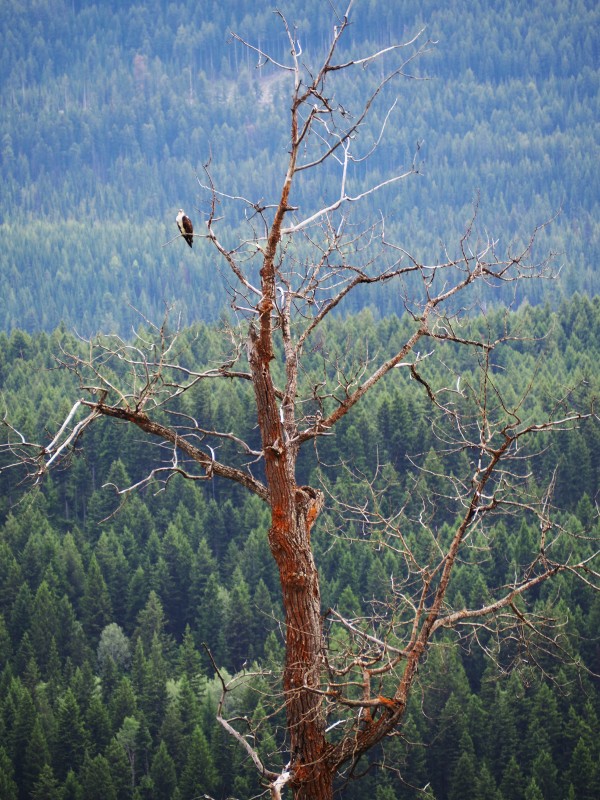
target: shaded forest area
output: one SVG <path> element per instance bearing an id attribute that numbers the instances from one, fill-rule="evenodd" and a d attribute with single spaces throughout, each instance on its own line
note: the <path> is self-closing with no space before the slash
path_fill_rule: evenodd
<path id="1" fill-rule="evenodd" d="M 282 655 L 279 584 L 266 539 L 269 515 L 259 500 L 217 480 L 198 484 L 175 479 L 158 495 L 154 485 L 131 497 L 115 517 L 117 499 L 107 482 L 123 486 L 145 474 L 155 455 L 136 431 L 108 422 L 89 429 L 81 456 L 21 500 L 12 474 L 1 474 L 0 587 L 0 795 L 7 800 L 191 800 L 205 793 L 216 798 L 253 796 L 261 790 L 253 767 L 214 719 L 220 688 L 204 644 L 225 674 L 240 676 L 239 686 L 227 702 L 259 727 L 258 751 L 270 754 L 282 745 L 282 718 L 266 716 L 260 693 L 269 691 L 268 670 L 279 671 Z M 497 663 L 455 632 L 442 633 L 420 676 L 422 695 L 415 693 L 402 735 L 371 754 L 372 771 L 359 782 L 343 786 L 344 799 L 407 800 L 424 796 L 415 789 L 430 783 L 425 797 L 441 800 L 563 800 L 594 800 L 600 789 L 598 726 L 600 691 L 590 672 L 600 673 L 600 599 L 590 589 L 563 576 L 526 599 L 530 608 L 542 615 L 559 593 L 554 634 L 561 649 L 533 654 L 508 641 L 501 649 L 482 631 L 481 641 Z M 389 507 L 435 492 L 436 471 L 461 471 L 461 453 L 442 455 L 435 440 L 425 401 L 415 383 L 396 372 L 375 389 L 370 405 L 353 409 L 335 435 L 319 444 L 320 465 L 307 455 L 298 480 L 321 481 L 343 500 L 360 498 L 362 485 L 340 465 L 348 460 L 368 474 L 373 451 L 386 466 Z M 557 309 L 526 307 L 508 317 L 497 311 L 467 323 L 480 330 L 528 331 L 533 335 L 497 353 L 493 376 L 503 394 L 522 391 L 536 375 L 529 401 L 541 418 L 562 387 L 576 384 L 583 406 L 599 393 L 600 301 L 577 297 Z M 79 346 L 63 326 L 50 334 L 0 333 L 0 386 L 11 419 L 32 441 L 55 428 L 74 389 L 70 374 L 56 368 L 55 353 Z M 372 599 L 388 596 L 402 557 L 357 527 L 339 525 L 335 506 L 328 508 L 314 533 L 324 603 L 351 617 L 369 609 Z M 548 483 L 557 464 L 555 503 L 565 509 L 563 523 L 580 534 L 578 559 L 593 551 L 599 532 L 592 505 L 600 487 L 600 429 L 594 421 L 577 430 L 564 430 L 541 445 L 535 474 Z M 520 515 L 492 530 L 501 559 L 478 562 L 476 553 L 455 572 L 449 599 L 476 605 L 493 588 L 509 580 L 517 563 L 527 563 L 537 546 L 538 530 Z M 406 322 L 393 316 L 379 322 L 365 310 L 359 315 L 329 323 L 326 347 L 342 368 L 349 341 L 368 350 L 395 348 Z M 244 420 L 251 438 L 253 424 L 250 395 L 219 383 L 195 394 L 193 412 L 217 428 L 226 420 Z M 220 356 L 220 331 L 202 323 L 181 333 L 178 358 L 198 370 Z M 472 366 L 458 350 L 447 349 L 427 369 L 459 371 L 467 381 Z M 436 524 L 449 532 L 454 521 L 441 506 Z M 419 529 L 403 531 L 418 554 Z M 410 460 L 421 463 L 426 472 L 415 472 Z"/>
<path id="2" fill-rule="evenodd" d="M 210 157 L 217 188 L 258 201 L 272 201 L 286 153 L 289 86 L 270 64 L 257 70 L 254 55 L 229 39 L 230 30 L 284 59 L 288 42 L 270 3 L 255 4 L 250 15 L 239 2 L 88 2 L 73 0 L 5 0 L 0 12 L 0 329 L 52 330 L 62 321 L 87 336 L 101 330 L 129 331 L 135 315 L 128 303 L 153 320 L 162 317 L 163 303 L 176 303 L 185 323 L 216 320 L 227 302 L 225 281 L 214 281 L 213 255 L 200 239 L 191 254 L 175 243 L 162 248 L 175 234 L 174 216 L 182 205 L 201 229 L 207 205 L 196 178 Z M 501 246 L 561 212 L 539 241 L 542 248 L 556 251 L 563 266 L 560 281 L 527 288 L 529 303 L 598 291 L 599 221 L 598 133 L 599 7 L 593 0 L 482 2 L 368 2 L 357 3 L 346 50 L 364 53 L 413 36 L 425 25 L 423 36 L 439 42 L 429 55 L 410 66 L 417 80 L 405 79 L 383 94 L 364 134 L 365 150 L 376 139 L 389 105 L 398 97 L 378 152 L 350 177 L 353 188 L 410 165 L 419 141 L 420 175 L 374 197 L 365 215 L 385 209 L 388 238 L 431 263 L 447 245 L 452 251 L 469 220 L 478 196 L 481 236 L 502 234 Z M 328 2 L 287 2 L 282 10 L 296 27 L 306 60 L 313 63 L 327 45 L 333 22 Z M 298 199 L 306 207 L 320 205 L 339 176 L 301 183 Z M 351 313 L 368 303 L 380 313 L 401 313 L 397 298 L 381 290 L 344 309 Z M 353 112 L 352 100 L 359 87 L 344 83 L 335 99 Z M 374 67 L 363 71 L 364 86 L 374 86 L 379 76 Z"/>

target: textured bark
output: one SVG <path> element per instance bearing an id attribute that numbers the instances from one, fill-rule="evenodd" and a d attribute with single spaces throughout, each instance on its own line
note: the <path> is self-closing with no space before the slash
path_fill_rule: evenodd
<path id="1" fill-rule="evenodd" d="M 323 505 L 323 494 L 309 487 L 298 487 L 295 480 L 295 450 L 288 446 L 269 367 L 272 351 L 263 345 L 267 342 L 251 331 L 249 349 L 249 356 L 265 459 L 265 468 L 271 508 L 270 548 L 279 571 L 286 627 L 286 659 L 283 680 L 291 757 L 292 786 L 296 800 L 329 800 L 332 796 L 333 774 L 326 760 L 325 719 L 322 706 L 322 696 L 313 690 L 319 687 L 323 645 L 319 579 L 310 544 L 310 530 Z"/>

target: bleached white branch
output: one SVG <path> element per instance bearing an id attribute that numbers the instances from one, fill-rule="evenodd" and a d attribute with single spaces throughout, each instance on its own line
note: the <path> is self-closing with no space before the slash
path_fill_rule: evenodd
<path id="1" fill-rule="evenodd" d="M 272 800 L 281 800 L 283 788 L 289 783 L 293 776 L 293 773 L 286 767 L 282 772 L 270 785 L 271 796 Z"/>
<path id="2" fill-rule="evenodd" d="M 335 211 L 345 203 L 354 203 L 386 187 L 406 178 L 413 173 L 412 169 L 400 174 L 385 180 L 374 186 L 356 195 L 351 196 L 344 193 L 340 198 L 328 206 L 320 209 L 312 215 L 293 225 L 282 228 L 281 235 L 289 235 L 295 233 L 304 229 L 325 216 Z"/>

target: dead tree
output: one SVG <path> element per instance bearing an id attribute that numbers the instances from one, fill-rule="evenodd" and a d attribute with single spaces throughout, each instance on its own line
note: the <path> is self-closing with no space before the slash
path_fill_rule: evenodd
<path id="1" fill-rule="evenodd" d="M 142 482 L 167 480 L 173 473 L 197 480 L 216 476 L 233 481 L 260 497 L 270 508 L 269 546 L 279 571 L 286 630 L 286 652 L 282 683 L 290 761 L 283 771 L 272 771 L 246 736 L 219 710 L 219 719 L 251 757 L 275 799 L 290 789 L 297 800 L 329 800 L 336 776 L 400 727 L 424 655 L 438 633 L 450 627 L 488 625 L 509 615 L 525 628 L 530 624 L 517 602 L 528 590 L 567 570 L 590 582 L 597 580 L 590 562 L 553 561 L 551 494 L 528 493 L 527 469 L 520 469 L 520 450 L 526 437 L 575 424 L 590 412 L 573 407 L 567 394 L 547 420 L 532 421 L 519 404 L 506 405 L 494 383 L 489 359 L 505 337 L 485 339 L 464 332 L 460 320 L 473 284 L 502 285 L 548 274 L 547 264 L 532 259 L 533 238 L 519 251 L 500 256 L 495 240 L 478 241 L 471 225 L 453 255 L 430 265 L 388 240 L 384 217 L 359 227 L 352 222 L 351 209 L 419 172 L 417 161 L 375 184 L 354 190 L 352 170 L 377 148 L 392 123 L 394 103 L 383 115 L 381 129 L 372 142 L 361 139 L 366 119 L 394 80 L 411 76 L 412 65 L 430 46 L 419 38 L 360 57 L 339 58 L 349 23 L 349 8 L 334 24 L 329 47 L 318 67 L 307 67 L 296 34 L 280 14 L 290 53 L 285 64 L 236 36 L 264 64 L 283 73 L 291 90 L 288 153 L 278 198 L 271 202 L 225 193 L 214 183 L 209 163 L 199 184 L 207 203 L 206 226 L 197 244 L 213 248 L 231 292 L 231 303 L 238 321 L 230 330 L 231 356 L 213 368 L 198 372 L 172 361 L 177 337 L 151 325 L 130 344 L 114 336 L 92 342 L 86 355 L 62 355 L 62 363 L 80 377 L 81 395 L 55 437 L 43 447 L 27 441 L 5 420 L 15 461 L 39 478 L 76 445 L 86 427 L 102 416 L 132 424 L 154 437 L 169 454 Z M 432 556 L 426 563 L 413 553 L 403 536 L 404 510 L 384 517 L 377 509 L 378 481 L 369 483 L 371 503 L 340 505 L 340 514 L 383 529 L 388 544 L 403 555 L 407 571 L 393 586 L 394 607 L 380 619 L 349 619 L 322 608 L 318 572 L 311 546 L 311 532 L 328 498 L 321 487 L 297 485 L 296 466 L 300 449 L 335 433 L 336 424 L 380 382 L 396 380 L 404 371 L 412 374 L 414 391 L 423 391 L 441 418 L 439 436 L 445 447 L 468 453 L 470 474 L 450 479 L 448 490 L 456 505 L 456 521 L 450 541 L 440 542 L 429 524 L 425 506 L 413 521 L 432 539 Z M 302 358 L 331 313 L 343 308 L 346 295 L 368 285 L 389 285 L 402 296 L 413 330 L 391 357 L 366 357 L 351 375 L 324 361 L 322 382 L 305 385 Z M 461 552 L 501 509 L 536 515 L 540 522 L 539 554 L 492 601 L 477 608 L 450 608 L 445 601 L 451 576 Z M 223 380 L 251 383 L 262 445 L 254 448 L 234 432 L 212 430 L 205 423 L 175 410 L 178 399 L 202 383 Z M 427 359 L 436 348 L 450 344 L 480 353 L 478 382 L 437 387 L 427 376 Z M 295 189 L 305 174 L 324 172 L 337 176 L 336 196 L 317 209 L 294 206 Z M 343 73 L 375 70 L 380 77 L 358 108 L 336 97 L 336 77 Z M 249 234 L 233 248 L 224 244 L 221 209 L 242 206 Z M 324 626 L 344 628 L 348 644 L 344 652 L 328 653 Z M 236 446 L 243 457 L 238 464 L 219 461 L 217 444 L 225 439 Z"/>

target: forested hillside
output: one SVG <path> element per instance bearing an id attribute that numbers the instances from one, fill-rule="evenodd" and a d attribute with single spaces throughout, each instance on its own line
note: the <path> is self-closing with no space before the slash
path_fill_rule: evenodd
<path id="1" fill-rule="evenodd" d="M 246 46 L 232 32 L 285 65 L 301 50 L 302 76 L 328 52 L 336 18 L 335 2 L 287 0 L 280 8 L 294 35 L 264 0 L 6 0 L 0 4 L 0 800 L 251 800 L 281 780 L 297 797 L 338 743 L 352 748 L 329 771 L 343 800 L 596 800 L 600 796 L 600 597 L 590 572 L 600 536 L 599 7 L 593 0 L 358 0 L 335 53 L 340 62 L 384 50 L 347 76 L 333 68 L 299 112 L 316 121 L 306 138 L 289 145 L 291 75 Z M 342 166 L 335 147 L 316 168 L 295 169 L 290 196 L 280 191 L 288 163 L 308 166 L 323 141 L 353 141 L 345 187 L 350 197 L 406 171 L 406 178 L 344 206 L 342 218 L 323 214 L 327 248 L 304 219 L 339 198 Z M 293 569 L 285 581 L 277 551 L 294 548 L 293 526 L 273 534 L 279 513 L 270 468 L 279 458 L 291 465 L 287 516 L 302 521 L 312 572 Z M 318 626 L 290 623 L 287 593 L 307 594 Z M 318 717 L 323 744 L 310 758 L 296 746 L 309 719 Z M 234 719 L 239 738 L 275 772 L 262 773 L 216 718 Z M 176 233 L 180 206 L 194 219 L 196 237 L 191 250 Z M 194 481 L 152 472 L 157 463 L 195 468 Z M 393 720 L 384 735 L 356 754 L 358 739 L 382 721 Z M 310 639 L 315 663 L 290 656 L 290 640 Z M 290 701 L 317 698 L 323 711 L 290 715 Z M 556 280 L 530 280 L 553 253 Z M 383 77 L 402 52 L 406 67 L 389 83 Z M 352 132 L 351 123 L 375 94 L 364 124 Z M 495 473 L 498 439 L 511 455 Z M 175 438 L 150 438 L 170 419 Z M 276 232 L 263 250 L 258 226 Z M 417 648 L 418 607 L 426 612 Z M 405 697 L 398 699 L 404 675 L 411 673 Z M 219 706 L 225 680 L 234 686 Z"/>
<path id="2" fill-rule="evenodd" d="M 282 26 L 268 2 L 254 2 L 251 13 L 237 0 L 217 2 L 89 2 L 85 0 L 5 0 L 0 12 L 0 329 L 53 330 L 61 321 L 85 334 L 116 328 L 127 332 L 135 316 L 130 304 L 155 321 L 166 303 L 175 302 L 185 322 L 216 319 L 227 302 L 225 281 L 215 280 L 214 255 L 199 238 L 192 253 L 178 241 L 163 247 L 175 234 L 174 215 L 182 205 L 201 229 L 208 202 L 198 183 L 208 159 L 219 189 L 260 202 L 273 202 L 288 145 L 287 116 L 290 86 L 271 64 L 258 68 L 256 56 L 229 37 L 232 30 L 284 61 L 289 48 Z M 372 198 L 371 209 L 385 211 L 389 239 L 433 262 L 443 247 L 455 248 L 479 194 L 479 228 L 500 238 L 503 247 L 560 212 L 541 240 L 542 248 L 555 250 L 563 267 L 559 282 L 528 287 L 528 302 L 598 290 L 598 79 L 599 73 L 598 4 L 591 0 L 463 2 L 356 2 L 345 52 L 368 52 L 418 34 L 438 42 L 429 54 L 410 65 L 410 75 L 387 88 L 363 132 L 365 153 L 378 135 L 388 107 L 397 98 L 378 153 L 351 177 L 354 188 L 410 166 L 417 147 L 420 174 Z M 329 40 L 334 18 L 330 3 L 289 1 L 280 8 L 297 30 L 306 63 L 315 62 Z M 307 209 L 321 202 L 336 187 L 338 175 L 331 180 L 305 181 L 294 200 Z M 352 113 L 356 85 L 340 80 L 334 99 Z M 366 300 L 381 312 L 401 311 L 394 297 L 381 291 Z M 365 69 L 361 81 L 370 86 L 379 78 L 375 68 Z"/>
<path id="3" fill-rule="evenodd" d="M 89 429 L 82 454 L 34 491 L 23 494 L 12 471 L 1 474 L 0 585 L 0 794 L 4 800 L 190 800 L 199 796 L 249 798 L 261 791 L 254 769 L 214 719 L 220 688 L 204 644 L 225 674 L 278 670 L 282 653 L 279 581 L 267 544 L 268 510 L 260 501 L 216 480 L 201 485 L 175 479 L 159 494 L 156 485 L 132 496 L 115 517 L 116 495 L 103 484 L 139 480 L 152 462 L 152 451 L 131 428 L 108 422 Z M 387 765 L 342 788 L 344 800 L 411 800 L 424 795 L 415 789 L 429 783 L 427 798 L 439 800 L 595 800 L 600 790 L 598 723 L 600 696 L 598 689 L 600 601 L 590 588 L 565 576 L 529 597 L 530 608 L 543 616 L 554 601 L 556 648 L 541 640 L 541 650 L 526 652 L 510 640 L 500 649 L 483 628 L 478 635 L 490 658 L 474 642 L 446 633 L 427 661 L 400 737 L 371 755 L 371 763 Z M 397 374 L 377 387 L 369 405 L 355 409 L 319 448 L 321 465 L 307 456 L 298 481 L 317 482 L 317 469 L 339 498 L 360 497 L 361 486 L 340 467 L 346 461 L 365 471 L 369 455 L 377 451 L 391 489 L 385 500 L 391 505 L 436 491 L 436 442 L 422 393 Z M 498 355 L 494 376 L 500 391 L 517 394 L 535 378 L 529 401 L 541 418 L 561 386 L 574 385 L 583 405 L 599 393 L 600 302 L 577 297 L 556 310 L 526 307 L 506 320 L 499 312 L 469 324 L 534 334 Z M 0 387 L 10 418 L 31 441 L 56 428 L 73 387 L 69 373 L 55 369 L 55 354 L 79 345 L 63 327 L 51 333 L 0 335 Z M 352 616 L 368 609 L 373 598 L 386 598 L 402 565 L 401 554 L 347 524 L 340 535 L 333 505 L 314 533 L 324 603 Z M 592 502 L 600 488 L 600 431 L 591 420 L 577 430 L 564 430 L 537 448 L 537 479 L 548 482 L 557 464 L 555 503 L 565 509 L 563 523 L 580 534 L 578 558 L 592 552 L 599 533 Z M 537 528 L 521 513 L 489 533 L 498 540 L 498 561 L 480 560 L 476 551 L 455 573 L 449 599 L 477 603 L 491 589 L 511 580 L 512 571 L 537 547 Z M 328 325 L 327 348 L 343 364 L 348 345 L 393 351 L 406 323 L 394 316 L 379 322 L 368 311 Z M 272 752 L 282 744 L 281 719 L 265 716 L 269 674 L 242 679 L 229 704 L 260 727 L 259 752 Z M 251 394 L 220 384 L 195 396 L 196 410 L 214 428 L 241 420 L 252 436 Z M 220 332 L 202 323 L 183 332 L 179 358 L 198 369 L 219 356 Z M 470 364 L 451 347 L 430 363 L 431 374 L 450 366 L 468 379 Z M 453 516 L 441 506 L 436 524 L 450 531 Z M 449 455 L 444 468 L 461 472 L 461 455 Z M 419 551 L 419 527 L 403 532 Z M 426 467 L 415 490 L 413 460 Z"/>

